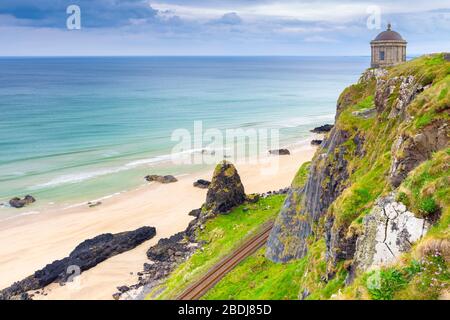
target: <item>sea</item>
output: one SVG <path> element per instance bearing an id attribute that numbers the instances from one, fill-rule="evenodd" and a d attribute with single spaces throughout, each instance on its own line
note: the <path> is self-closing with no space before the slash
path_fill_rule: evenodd
<path id="1" fill-rule="evenodd" d="M 210 130 L 222 132 L 238 129 L 277 132 L 280 147 L 309 142 L 312 127 L 334 122 L 337 99 L 344 88 L 357 81 L 360 75 L 369 65 L 370 57 L 38 57 L 4 57 L 0 62 L 0 221 L 28 214 L 37 214 L 53 207 L 67 208 L 87 202 L 106 198 L 135 189 L 144 184 L 144 176 L 148 174 L 170 174 L 178 176 L 204 169 L 207 164 L 174 162 L 174 154 L 215 152 L 201 141 L 195 141 L 194 127 L 200 124 L 204 133 Z M 19 210 L 8 207 L 9 198 L 32 194 L 38 201 L 31 206 Z M 190 149 L 174 152 L 181 141 L 174 139 L 181 132 L 192 133 Z"/>

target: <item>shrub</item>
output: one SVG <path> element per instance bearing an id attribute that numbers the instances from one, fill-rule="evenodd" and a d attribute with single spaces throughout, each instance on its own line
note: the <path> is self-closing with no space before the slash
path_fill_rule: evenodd
<path id="1" fill-rule="evenodd" d="M 435 200 L 431 197 L 427 197 L 425 198 L 424 198 L 420 201 L 418 206 L 421 212 L 422 213 L 426 215 L 432 214 L 436 212 L 438 210 L 438 206 Z"/>

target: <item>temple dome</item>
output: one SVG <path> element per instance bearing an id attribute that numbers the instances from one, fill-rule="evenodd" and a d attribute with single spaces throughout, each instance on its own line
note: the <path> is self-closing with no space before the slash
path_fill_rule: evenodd
<path id="1" fill-rule="evenodd" d="M 391 30 L 391 25 L 389 24 L 387 30 L 380 33 L 374 40 L 375 41 L 405 41 L 399 33 Z"/>

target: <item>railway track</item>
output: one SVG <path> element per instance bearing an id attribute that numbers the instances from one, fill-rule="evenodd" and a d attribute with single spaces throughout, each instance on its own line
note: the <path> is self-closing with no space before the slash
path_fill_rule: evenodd
<path id="1" fill-rule="evenodd" d="M 222 260 L 211 269 L 201 278 L 185 290 L 176 300 L 197 300 L 200 298 L 238 264 L 247 257 L 254 253 L 259 249 L 264 246 L 268 238 L 274 223 L 272 222 L 267 223 L 258 234 L 252 237 L 241 245 L 238 249 Z"/>

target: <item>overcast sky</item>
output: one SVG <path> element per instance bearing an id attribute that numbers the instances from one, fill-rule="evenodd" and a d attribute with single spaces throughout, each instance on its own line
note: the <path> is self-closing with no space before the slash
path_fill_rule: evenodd
<path id="1" fill-rule="evenodd" d="M 369 55 L 369 43 L 381 30 L 367 28 L 367 21 L 372 22 L 371 13 L 381 12 L 381 26 L 384 30 L 388 21 L 409 42 L 408 53 L 413 55 L 432 52 L 450 51 L 450 0 L 421 0 L 371 1 L 349 0 L 334 1 L 328 0 L 125 0 L 0 0 L 0 56 L 59 55 Z M 68 30 L 66 26 L 67 15 L 66 10 L 73 3 L 81 8 L 81 30 Z"/>

